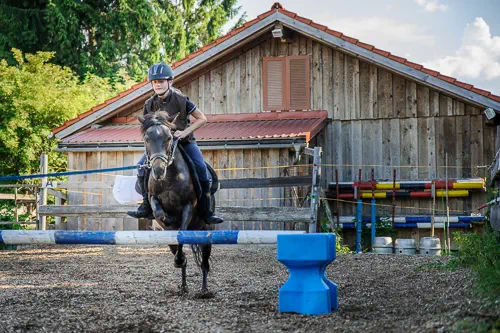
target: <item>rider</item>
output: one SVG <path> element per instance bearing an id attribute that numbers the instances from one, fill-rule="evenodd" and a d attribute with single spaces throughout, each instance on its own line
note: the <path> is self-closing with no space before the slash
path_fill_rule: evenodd
<path id="1" fill-rule="evenodd" d="M 205 218 L 207 224 L 213 224 L 222 223 L 223 220 L 214 215 L 211 209 L 211 200 L 210 183 L 207 168 L 199 148 L 192 133 L 207 122 L 206 116 L 184 95 L 178 90 L 172 87 L 174 76 L 173 72 L 170 66 L 162 62 L 155 64 L 148 69 L 148 80 L 152 85 L 155 94 L 145 102 L 143 114 L 153 113 L 157 111 L 165 111 L 171 116 L 177 115 L 175 122 L 177 129 L 173 134 L 174 138 L 178 138 L 180 143 L 189 157 L 194 163 L 199 179 L 202 191 L 201 197 L 198 201 L 198 206 L 201 208 L 202 218 Z M 148 180 L 146 176 L 144 168 L 140 167 L 138 171 L 138 182 L 140 186 L 143 198 L 143 202 L 136 211 L 130 211 L 126 214 L 136 218 L 146 218 L 153 219 L 152 209 L 149 201 L 148 192 Z M 146 157 L 145 152 L 137 164 L 142 165 L 144 164 Z M 190 116 L 195 118 L 194 122 L 190 125 Z"/>

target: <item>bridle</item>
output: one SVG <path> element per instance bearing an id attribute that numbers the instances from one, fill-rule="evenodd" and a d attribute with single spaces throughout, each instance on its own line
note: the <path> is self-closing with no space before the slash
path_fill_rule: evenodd
<path id="1" fill-rule="evenodd" d="M 149 156 L 147 154 L 146 158 L 145 165 L 147 168 L 151 168 L 153 163 L 157 160 L 159 159 L 163 161 L 166 165 L 163 170 L 163 172 L 162 179 L 166 177 L 167 168 L 174 162 L 175 157 L 175 153 L 179 140 L 180 139 L 174 137 L 171 142 L 167 150 L 167 153 L 156 153 Z M 155 176 L 154 171 L 152 174 L 153 178 L 157 180 Z"/>

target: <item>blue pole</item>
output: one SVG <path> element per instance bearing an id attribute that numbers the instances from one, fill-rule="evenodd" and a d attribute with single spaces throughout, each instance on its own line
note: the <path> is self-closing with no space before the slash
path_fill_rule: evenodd
<path id="1" fill-rule="evenodd" d="M 376 208 L 375 201 L 376 200 L 372 199 L 371 204 L 371 243 L 372 251 L 373 253 L 373 249 L 374 239 L 376 235 Z"/>
<path id="2" fill-rule="evenodd" d="M 361 253 L 361 243 L 362 223 L 362 200 L 358 200 L 357 202 L 356 213 L 357 219 L 356 228 L 357 226 L 356 235 L 356 253 Z"/>

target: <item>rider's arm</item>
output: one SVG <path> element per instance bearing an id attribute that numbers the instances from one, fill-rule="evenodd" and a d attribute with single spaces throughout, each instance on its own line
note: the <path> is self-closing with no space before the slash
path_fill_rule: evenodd
<path id="1" fill-rule="evenodd" d="M 193 116 L 196 120 L 187 128 L 183 131 L 186 133 L 186 136 L 190 134 L 207 123 L 207 119 L 206 117 L 198 108 L 189 115 Z"/>

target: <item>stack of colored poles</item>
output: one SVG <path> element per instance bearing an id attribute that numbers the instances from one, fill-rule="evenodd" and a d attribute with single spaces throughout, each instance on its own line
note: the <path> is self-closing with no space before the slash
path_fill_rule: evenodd
<path id="1" fill-rule="evenodd" d="M 427 228 L 431 226 L 433 231 L 435 220 L 431 223 L 431 217 L 402 217 L 406 221 L 395 221 L 395 198 L 410 198 L 419 199 L 424 198 L 449 197 L 468 197 L 471 191 L 485 191 L 485 182 L 483 178 L 464 179 L 418 181 L 402 181 L 396 182 L 396 170 L 394 170 L 393 181 L 375 181 L 374 176 L 374 169 L 371 170 L 371 181 L 362 182 L 361 179 L 362 170 L 360 168 L 358 182 L 338 182 L 338 171 L 335 172 L 336 178 L 336 182 L 329 183 L 327 196 L 332 197 L 337 199 L 337 223 L 339 227 L 348 228 L 356 228 L 356 252 L 360 254 L 361 250 L 360 242 L 361 238 L 362 224 L 368 224 L 371 228 L 371 233 L 372 245 L 375 237 L 377 220 L 376 213 L 376 199 L 392 199 L 392 225 L 395 227 L 407 227 Z M 341 225 L 339 213 L 339 200 L 356 200 L 356 217 L 347 217 L 350 221 L 345 221 Z M 482 221 L 484 217 L 473 218 L 465 216 L 460 216 L 454 223 L 453 227 L 469 227 L 472 222 L 477 222 Z M 363 199 L 371 199 L 371 213 L 370 224 L 362 215 L 362 211 Z M 448 227 L 450 227 L 450 221 L 448 219 Z"/>
<path id="2" fill-rule="evenodd" d="M 336 197 L 336 189 L 339 189 L 338 199 L 348 200 L 351 199 L 390 199 L 394 196 L 397 198 L 432 198 L 432 194 L 431 190 L 433 181 L 404 181 L 396 182 L 395 187 L 393 182 L 387 181 L 379 182 L 339 182 L 338 185 L 334 182 L 329 183 L 330 195 Z M 460 180 L 449 180 L 447 185 L 446 181 L 442 180 L 434 180 L 436 191 L 436 197 L 445 197 L 447 188 L 449 197 L 465 197 L 469 196 L 470 191 L 485 191 L 485 183 L 483 179 L 462 179 Z M 355 197 L 354 189 L 357 188 L 360 193 L 359 198 Z"/>

